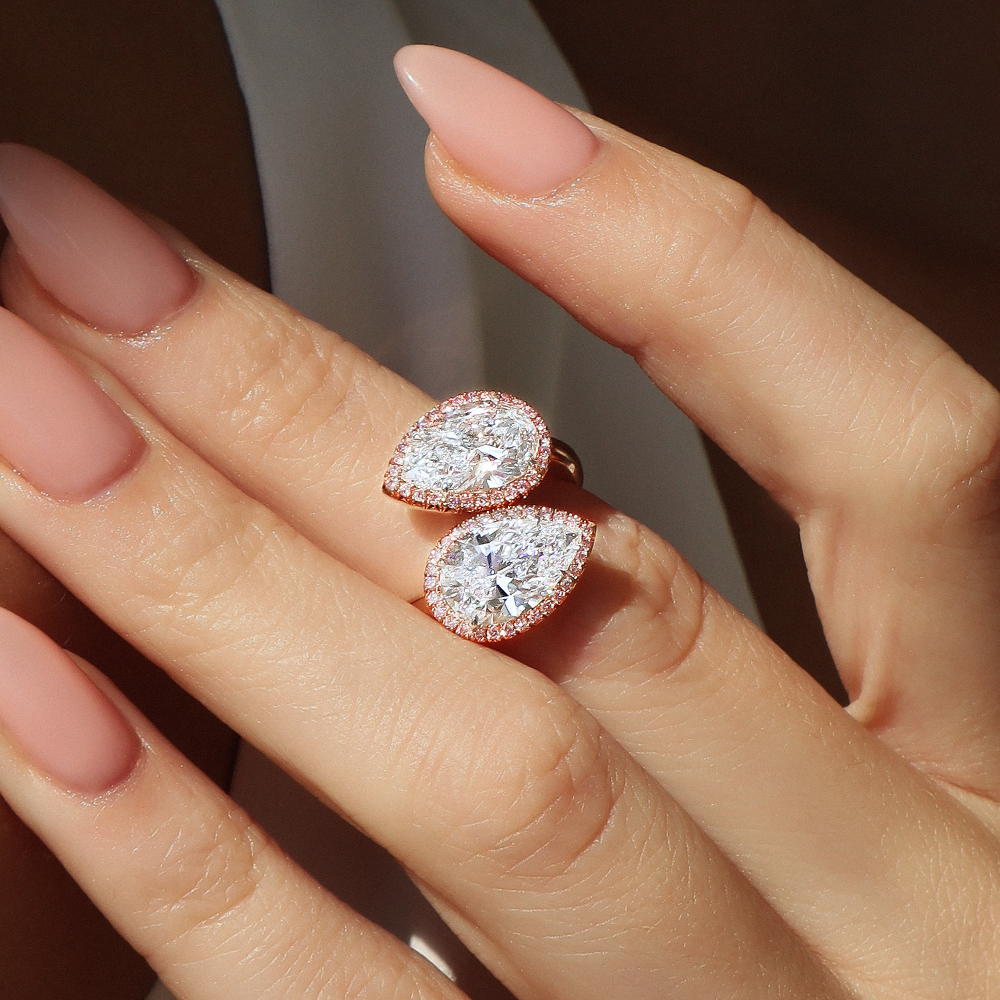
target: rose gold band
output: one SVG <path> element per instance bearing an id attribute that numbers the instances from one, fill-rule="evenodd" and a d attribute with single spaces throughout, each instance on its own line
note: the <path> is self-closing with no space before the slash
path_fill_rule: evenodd
<path id="1" fill-rule="evenodd" d="M 550 469 L 556 464 L 559 468 L 559 473 L 572 481 L 579 487 L 583 487 L 583 470 L 581 461 L 575 450 L 566 443 L 556 438 L 551 438 L 551 447 Z"/>

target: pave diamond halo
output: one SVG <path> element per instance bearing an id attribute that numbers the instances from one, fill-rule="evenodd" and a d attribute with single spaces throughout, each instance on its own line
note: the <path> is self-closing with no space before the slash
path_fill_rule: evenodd
<path id="1" fill-rule="evenodd" d="M 596 524 L 567 512 L 545 507 L 517 505 L 477 515 L 458 525 L 437 544 L 429 556 L 425 577 L 425 596 L 433 616 L 447 628 L 465 638 L 482 643 L 507 639 L 529 628 L 556 609 L 576 585 L 594 543 Z"/>
<path id="2" fill-rule="evenodd" d="M 384 478 L 383 492 L 399 500 L 426 509 L 475 512 L 508 505 L 524 496 L 542 481 L 549 464 L 552 448 L 551 437 L 543 418 L 528 404 L 508 394 L 491 391 L 475 391 L 450 398 L 427 413 L 411 427 L 395 451 Z"/>
<path id="3" fill-rule="evenodd" d="M 478 643 L 494 642 L 516 636 L 552 613 L 576 586 L 594 544 L 596 524 L 564 510 L 515 503 L 542 482 L 551 460 L 565 477 L 581 487 L 583 475 L 579 457 L 567 444 L 553 440 L 542 417 L 530 405 L 508 394 L 491 391 L 466 392 L 436 406 L 413 425 L 396 448 L 384 478 L 382 491 L 393 498 L 426 509 L 473 514 L 443 537 L 430 553 L 425 572 L 425 598 L 432 616 L 452 632 Z"/>

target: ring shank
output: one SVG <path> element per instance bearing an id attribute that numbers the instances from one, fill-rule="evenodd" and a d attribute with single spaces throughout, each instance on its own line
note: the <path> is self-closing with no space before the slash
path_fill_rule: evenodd
<path id="1" fill-rule="evenodd" d="M 572 481 L 580 488 L 583 484 L 583 473 L 582 462 L 574 449 L 566 443 L 553 437 L 551 443 L 550 470 L 557 471 L 562 477 Z"/>

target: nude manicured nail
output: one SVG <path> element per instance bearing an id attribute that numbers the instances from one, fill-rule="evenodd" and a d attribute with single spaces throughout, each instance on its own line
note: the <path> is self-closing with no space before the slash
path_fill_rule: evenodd
<path id="1" fill-rule="evenodd" d="M 143 451 L 144 441 L 128 418 L 94 382 L 28 324 L 6 310 L 0 309 L 0 453 L 13 468 L 39 490 L 57 499 L 83 501 L 99 494 L 135 465 Z"/>
<path id="2" fill-rule="evenodd" d="M 102 793 L 124 779 L 132 770 L 140 754 L 140 740 L 119 712 L 63 651 L 42 632 L 5 609 L 0 609 L 0 725 L 36 766 L 65 787 L 88 794 Z"/>
<path id="3" fill-rule="evenodd" d="M 102 189 L 60 161 L 31 148 L 14 144 L 0 144 L 0 212 L 11 236 L 38 282 L 60 303 L 91 324 L 111 332 L 135 333 L 150 329 L 183 305 L 194 291 L 194 277 L 187 265 L 158 234 Z"/>
<path id="4" fill-rule="evenodd" d="M 433 46 L 413 45 L 400 49 L 393 64 L 406 94 L 449 154 L 470 173 L 498 189 L 518 195 L 535 195 L 549 192 L 578 176 L 599 148 L 596 138 L 577 118 L 530 87 L 487 64 L 456 51 Z"/>

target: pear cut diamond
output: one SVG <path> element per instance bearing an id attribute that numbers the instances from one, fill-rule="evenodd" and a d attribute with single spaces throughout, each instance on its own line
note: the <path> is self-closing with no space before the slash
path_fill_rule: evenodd
<path id="1" fill-rule="evenodd" d="M 383 490 L 391 496 L 414 505 L 432 509 L 477 511 L 509 504 L 534 488 L 543 479 L 551 453 L 551 440 L 545 422 L 535 410 L 522 401 L 503 393 L 484 391 L 466 393 L 448 400 L 426 414 L 409 430 L 397 448 L 386 473 Z"/>
<path id="2" fill-rule="evenodd" d="M 560 604 L 577 583 L 594 542 L 596 526 L 583 518 L 551 508 L 519 505 L 478 515 L 460 524 L 439 542 L 428 559 L 425 581 L 425 595 L 434 618 L 456 633 L 477 642 L 491 642 L 511 637 L 536 624 Z"/>

